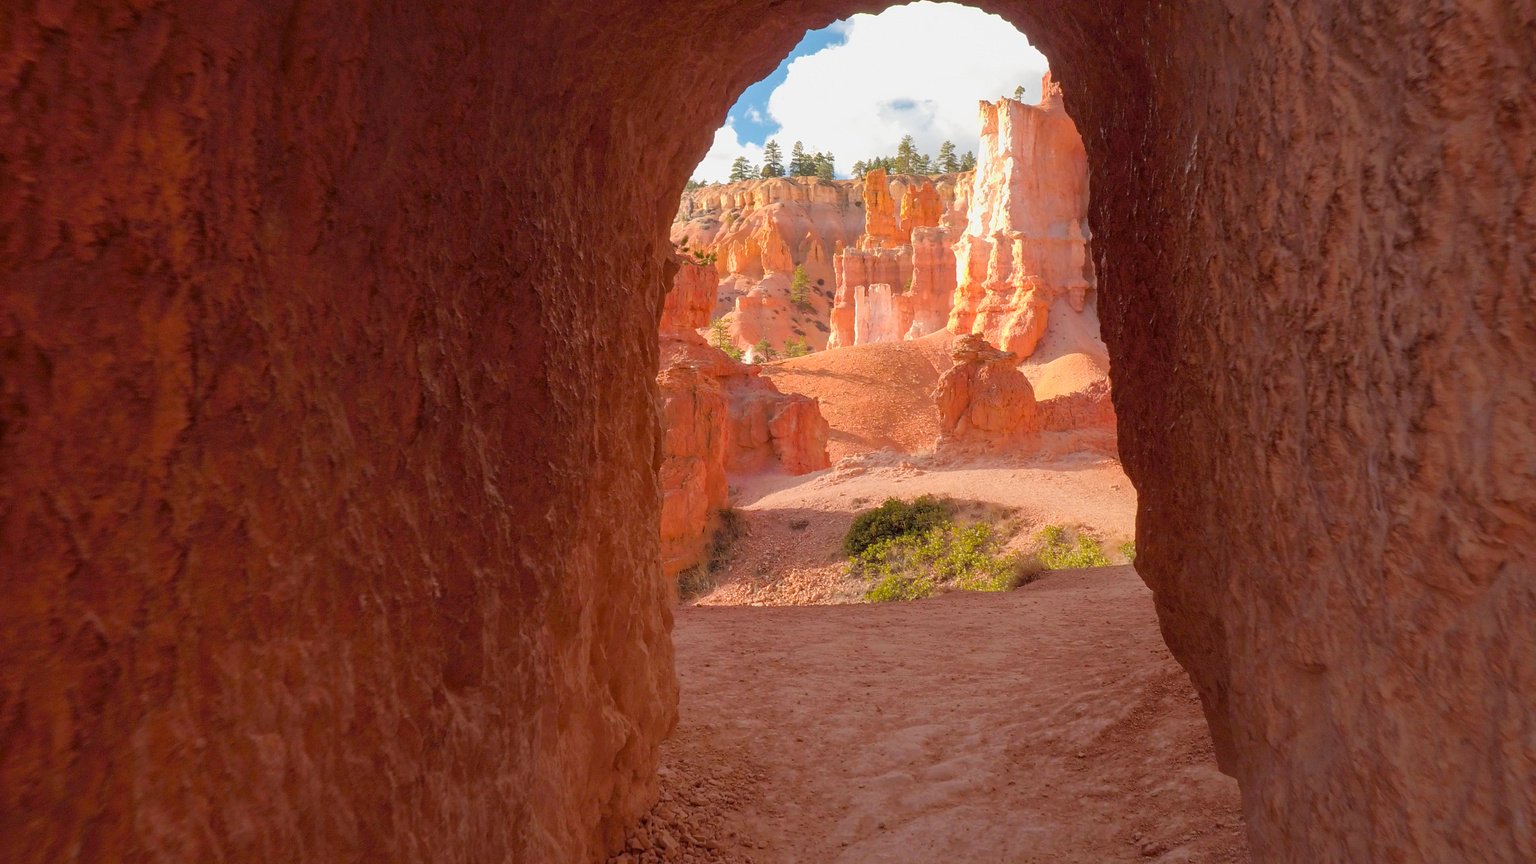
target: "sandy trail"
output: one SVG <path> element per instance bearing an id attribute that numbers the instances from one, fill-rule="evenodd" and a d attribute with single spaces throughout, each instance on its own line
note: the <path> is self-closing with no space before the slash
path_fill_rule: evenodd
<path id="1" fill-rule="evenodd" d="M 687 608 L 679 610 L 675 635 L 682 696 L 680 727 L 664 748 L 663 800 L 635 840 L 630 861 L 819 862 L 1222 862 L 1247 860 L 1235 781 L 1217 772 L 1194 691 L 1160 640 L 1149 593 L 1129 566 L 1053 573 L 1018 591 L 1002 594 L 952 594 L 905 604 L 762 608 Z"/>

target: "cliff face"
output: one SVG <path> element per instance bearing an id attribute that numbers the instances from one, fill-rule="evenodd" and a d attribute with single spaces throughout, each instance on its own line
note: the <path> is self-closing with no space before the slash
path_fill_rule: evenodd
<path id="1" fill-rule="evenodd" d="M 718 523 L 718 512 L 728 504 L 728 475 L 780 471 L 798 475 L 830 466 L 826 445 L 830 431 L 814 398 L 780 392 L 756 367 L 740 363 L 707 343 L 698 330 L 709 323 L 716 283 L 715 269 L 680 257 L 673 262 L 677 270 L 663 305 L 660 328 L 659 408 L 663 426 L 660 535 L 663 573 L 670 578 L 705 561 L 709 538 Z"/>
<path id="2" fill-rule="evenodd" d="M 947 320 L 953 293 L 953 260 L 948 249 L 949 232 L 965 223 L 964 201 L 957 207 L 956 190 L 968 187 L 970 174 L 929 176 L 899 175 L 888 178 L 883 170 L 868 171 L 864 179 L 866 230 L 855 245 L 838 254 L 834 267 L 837 288 L 831 313 L 829 348 L 915 338 L 942 328 Z"/>
<path id="3" fill-rule="evenodd" d="M 1042 102 L 1034 107 L 1009 99 L 980 105 L 981 143 L 969 203 L 967 226 L 952 246 L 957 264 L 957 289 L 948 328 L 957 333 L 976 333 L 1023 358 L 1030 357 L 1045 334 L 1053 311 L 1086 314 L 1095 282 L 1087 254 L 1088 175 L 1086 153 L 1075 124 L 1064 108 L 1059 87 L 1046 75 Z"/>
<path id="4" fill-rule="evenodd" d="M 780 353 L 791 340 L 803 340 L 813 351 L 827 347 L 829 313 L 834 286 L 833 259 L 840 249 L 855 242 L 865 229 L 864 183 L 857 180 L 827 181 L 816 178 L 785 177 L 695 188 L 683 194 L 670 233 L 673 242 L 714 261 L 718 285 L 712 318 L 726 317 L 727 331 L 739 348 L 747 349 L 763 340 Z M 796 268 L 803 268 L 807 281 L 805 302 L 795 303 L 790 294 Z"/>

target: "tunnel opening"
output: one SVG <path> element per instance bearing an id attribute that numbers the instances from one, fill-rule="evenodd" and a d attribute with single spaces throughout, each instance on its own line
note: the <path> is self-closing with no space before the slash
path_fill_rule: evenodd
<path id="1" fill-rule="evenodd" d="M 657 327 L 677 196 L 735 94 L 771 70 L 806 30 L 881 4 L 839 0 L 463 1 L 451 3 L 23 3 L 0 13 L 0 249 L 0 777 L 0 856 L 8 861 L 199 860 L 599 861 L 655 802 L 659 745 L 677 721 L 672 606 L 658 563 Z M 985 0 L 1047 51 L 1087 146 L 1101 327 L 1115 369 L 1119 453 L 1139 492 L 1137 570 L 1153 589 L 1163 638 L 1196 683 L 1219 756 L 1240 781 L 1252 854 L 1262 860 L 1536 860 L 1536 752 L 1530 740 L 1536 612 L 1531 305 L 1535 126 L 1528 4 L 1410 0 L 1394 4 Z M 853 670 L 849 698 L 896 676 Z"/>
<path id="2" fill-rule="evenodd" d="M 626 837 L 616 862 L 670 854 L 678 860 L 933 860 L 980 860 L 1028 853 L 1081 861 L 1162 854 L 1177 847 L 1194 861 L 1246 858 L 1236 784 L 1219 774 L 1192 686 L 1160 644 L 1151 597 L 1133 571 L 1136 495 L 1117 458 L 1107 350 L 1100 338 L 1086 149 L 1044 57 L 1006 21 L 971 7 L 918 2 L 810 31 L 769 77 L 742 92 L 684 190 L 667 234 L 672 253 L 660 330 L 662 566 L 682 599 L 674 631 L 682 690 L 679 726 L 663 749 L 661 801 Z M 968 45 L 965 69 L 952 70 L 955 43 Z M 1019 592 L 1017 597 L 949 597 L 954 592 Z M 1134 715 L 1142 736 L 1115 734 Z M 1063 626 L 1090 604 L 1103 613 Z M 1018 716 L 1001 693 L 1031 705 Z M 1088 796 L 1087 783 L 1118 792 Z M 914 603 L 898 611 L 863 604 Z M 799 618 L 766 607 L 799 607 Z"/>

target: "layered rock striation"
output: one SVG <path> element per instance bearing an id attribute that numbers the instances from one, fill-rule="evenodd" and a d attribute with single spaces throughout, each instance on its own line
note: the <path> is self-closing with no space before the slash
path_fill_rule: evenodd
<path id="1" fill-rule="evenodd" d="M 826 347 L 829 331 L 827 320 L 835 284 L 833 260 L 841 248 L 855 243 L 866 227 L 864 184 L 858 180 L 828 181 L 817 178 L 785 177 L 694 188 L 683 194 L 670 231 L 671 239 L 696 259 L 711 262 L 717 273 L 717 302 L 711 317 L 726 319 L 726 332 L 743 351 L 761 342 L 781 353 L 792 340 L 816 351 Z M 805 276 L 804 299 L 792 298 L 792 286 L 797 270 Z"/>
<path id="2" fill-rule="evenodd" d="M 836 292 L 831 313 L 829 348 L 917 338 L 943 328 L 948 319 L 954 284 L 954 260 L 949 251 L 949 234 L 964 224 L 964 197 L 957 202 L 956 190 L 968 187 L 970 174 L 929 176 L 899 175 L 888 178 L 884 171 L 876 168 L 864 176 L 866 230 L 852 247 L 843 249 L 834 261 Z"/>

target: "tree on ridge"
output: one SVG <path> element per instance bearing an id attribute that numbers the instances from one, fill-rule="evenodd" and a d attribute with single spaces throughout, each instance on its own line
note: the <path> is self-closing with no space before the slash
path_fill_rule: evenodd
<path id="1" fill-rule="evenodd" d="M 785 173 L 782 151 L 776 140 L 770 139 L 765 145 L 763 153 L 764 161 L 760 173 L 762 177 L 768 178 L 783 177 Z"/>

